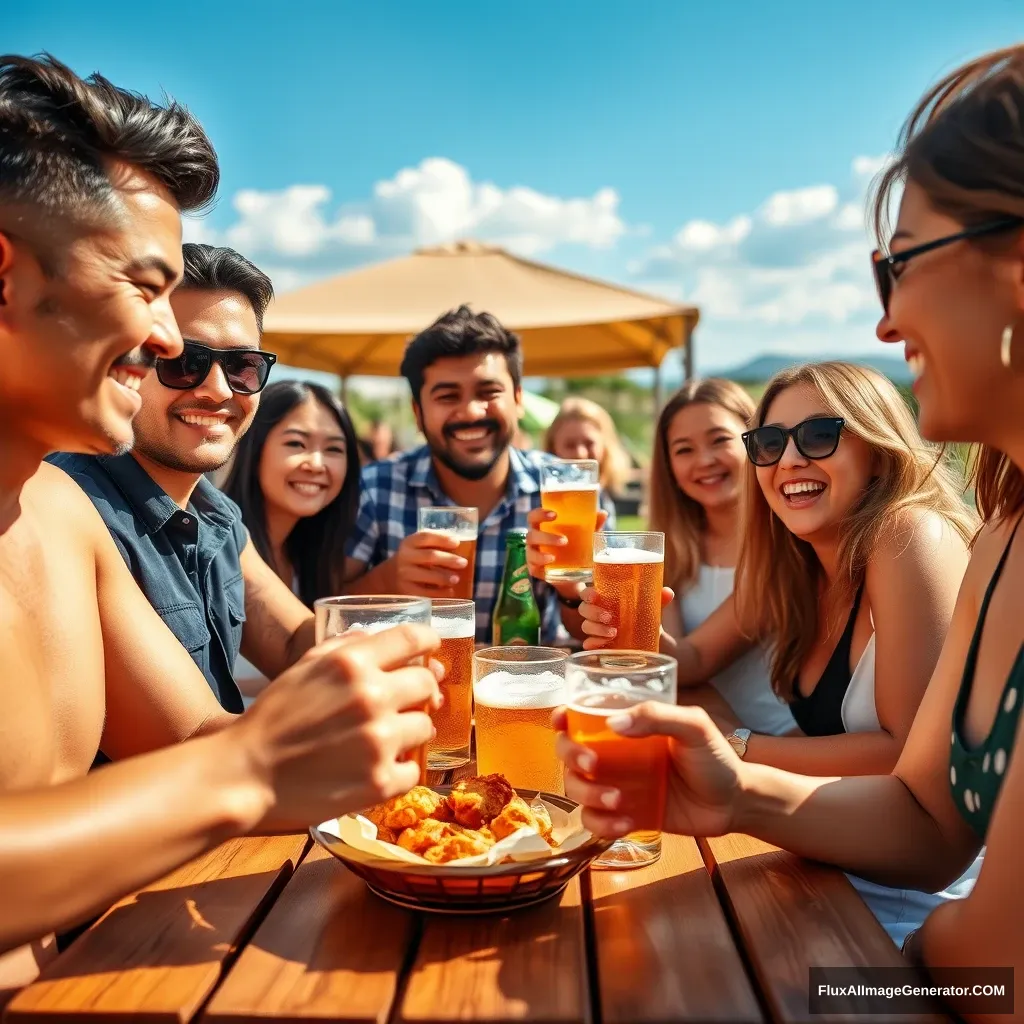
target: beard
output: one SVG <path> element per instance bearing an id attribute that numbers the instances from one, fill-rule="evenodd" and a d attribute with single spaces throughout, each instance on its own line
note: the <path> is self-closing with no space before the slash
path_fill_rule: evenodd
<path id="1" fill-rule="evenodd" d="M 229 462 L 234 449 L 234 444 L 226 456 L 212 447 L 203 454 L 202 449 L 185 452 L 176 451 L 170 445 L 141 438 L 136 434 L 133 450 L 155 463 L 173 471 L 197 475 L 201 475 L 218 470 Z"/>
<path id="2" fill-rule="evenodd" d="M 450 470 L 467 481 L 479 481 L 488 475 L 510 446 L 514 435 L 514 429 L 505 427 L 498 419 L 485 419 L 471 423 L 458 423 L 446 425 L 443 429 L 441 439 L 424 431 L 431 454 Z M 453 455 L 448 446 L 449 440 L 456 431 L 485 428 L 495 434 L 494 446 L 490 456 L 482 461 L 463 461 Z"/>

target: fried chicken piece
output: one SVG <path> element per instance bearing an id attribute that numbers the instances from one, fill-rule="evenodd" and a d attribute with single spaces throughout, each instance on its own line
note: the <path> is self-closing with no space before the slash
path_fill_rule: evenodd
<path id="1" fill-rule="evenodd" d="M 366 815 L 374 824 L 383 825 L 390 829 L 397 831 L 414 826 L 421 820 L 435 816 L 444 806 L 444 798 L 425 786 L 416 786 L 404 795 L 394 798 Z M 376 818 L 372 813 L 380 811 Z"/>
<path id="2" fill-rule="evenodd" d="M 515 792 L 507 780 L 500 773 L 460 781 L 452 787 L 448 802 L 458 823 L 470 829 L 479 829 L 484 825 L 489 824 L 515 796 Z"/>
<path id="3" fill-rule="evenodd" d="M 448 826 L 453 829 L 453 834 L 445 838 L 442 842 L 427 849 L 423 855 L 431 864 L 442 864 L 459 859 L 483 854 L 494 845 L 494 836 L 487 829 L 477 830 L 464 829 L 457 826 Z"/>
<path id="4" fill-rule="evenodd" d="M 491 822 L 490 827 L 494 835 L 499 841 L 513 834 L 521 828 L 532 828 L 551 845 L 554 845 L 551 837 L 552 831 L 552 823 L 546 809 L 535 810 L 517 794 Z"/>
<path id="5" fill-rule="evenodd" d="M 425 818 L 413 826 L 402 830 L 398 836 L 397 845 L 421 856 L 425 855 L 427 851 L 436 846 L 455 833 L 453 825 L 430 818 Z"/>

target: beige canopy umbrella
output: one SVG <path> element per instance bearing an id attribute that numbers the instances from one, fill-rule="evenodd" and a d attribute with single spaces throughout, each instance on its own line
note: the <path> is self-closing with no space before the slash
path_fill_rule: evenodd
<path id="1" fill-rule="evenodd" d="M 289 365 L 341 375 L 396 376 L 407 341 L 446 311 L 464 304 L 492 313 L 522 338 L 527 376 L 583 376 L 639 367 L 659 368 L 666 354 L 673 348 L 684 347 L 687 376 L 692 376 L 692 333 L 699 316 L 698 310 L 520 258 L 496 247 L 465 241 L 417 251 L 402 258 L 354 270 L 278 297 L 265 316 L 264 344 Z"/>

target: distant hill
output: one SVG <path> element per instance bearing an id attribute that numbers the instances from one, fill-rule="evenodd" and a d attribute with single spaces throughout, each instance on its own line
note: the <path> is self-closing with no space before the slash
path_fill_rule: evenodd
<path id="1" fill-rule="evenodd" d="M 809 357 L 803 356 L 768 353 L 735 367 L 703 373 L 702 376 L 723 376 L 744 384 L 764 382 L 781 370 L 809 361 Z M 902 359 L 887 357 L 869 357 L 859 355 L 855 356 L 829 356 L 872 368 L 886 376 L 896 385 L 909 386 L 912 380 L 907 363 Z"/>

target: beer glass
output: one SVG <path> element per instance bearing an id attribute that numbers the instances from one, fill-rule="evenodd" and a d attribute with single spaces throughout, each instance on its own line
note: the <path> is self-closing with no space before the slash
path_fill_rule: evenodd
<path id="1" fill-rule="evenodd" d="M 500 773 L 514 786 L 558 794 L 563 792 L 563 767 L 555 752 L 555 733 L 551 721 L 553 709 L 564 703 L 564 675 L 567 653 L 553 648 L 512 646 L 486 648 L 473 655 L 473 688 L 475 711 L 477 770 L 480 775 Z"/>
<path id="2" fill-rule="evenodd" d="M 607 728 L 607 717 L 647 700 L 676 704 L 677 663 L 674 657 L 636 651 L 606 650 L 574 654 L 567 660 L 565 692 L 569 735 L 574 742 L 590 748 L 598 758 L 592 780 L 619 789 L 622 801 L 616 811 L 632 819 L 639 828 L 617 842 L 595 861 L 595 866 L 617 868 L 637 867 L 655 862 L 660 856 L 669 766 L 668 739 L 663 736 L 632 738 L 621 736 Z"/>
<path id="3" fill-rule="evenodd" d="M 381 595 L 377 596 L 343 596 L 323 598 L 314 601 L 315 629 L 315 640 L 318 645 L 329 638 L 357 630 L 372 634 L 400 625 L 410 623 L 431 626 L 431 602 L 427 598 Z M 420 770 L 420 785 L 426 780 L 426 743 L 408 754 L 408 759 L 415 760 Z"/>
<path id="4" fill-rule="evenodd" d="M 468 564 L 465 569 L 458 571 L 459 583 L 450 589 L 450 597 L 471 600 L 474 595 L 474 584 L 478 531 L 478 510 L 474 508 L 450 506 L 435 507 L 419 507 L 418 512 L 418 530 L 445 534 L 456 540 L 458 547 L 455 554 L 467 560 Z"/>
<path id="5" fill-rule="evenodd" d="M 593 587 L 598 595 L 598 605 L 612 614 L 617 634 L 613 642 L 618 649 L 658 652 L 662 611 L 661 604 L 664 570 L 664 534 L 652 532 L 602 532 L 594 534 L 594 574 Z"/>
<path id="6" fill-rule="evenodd" d="M 543 509 L 557 513 L 556 521 L 541 524 L 542 531 L 566 537 L 568 544 L 546 550 L 555 555 L 555 561 L 545 566 L 545 577 L 552 582 L 565 581 L 590 582 L 593 566 L 593 539 L 595 534 L 599 489 L 599 466 L 595 460 L 556 460 L 541 467 L 541 496 Z"/>
<path id="7" fill-rule="evenodd" d="M 444 770 L 463 766 L 469 762 L 472 725 L 472 661 L 475 643 L 475 605 L 473 601 L 461 599 L 433 599 L 431 624 L 442 640 L 437 658 L 444 666 L 445 674 L 440 686 L 444 699 L 443 707 L 432 716 L 437 735 L 427 748 L 427 767 L 432 770 Z"/>

